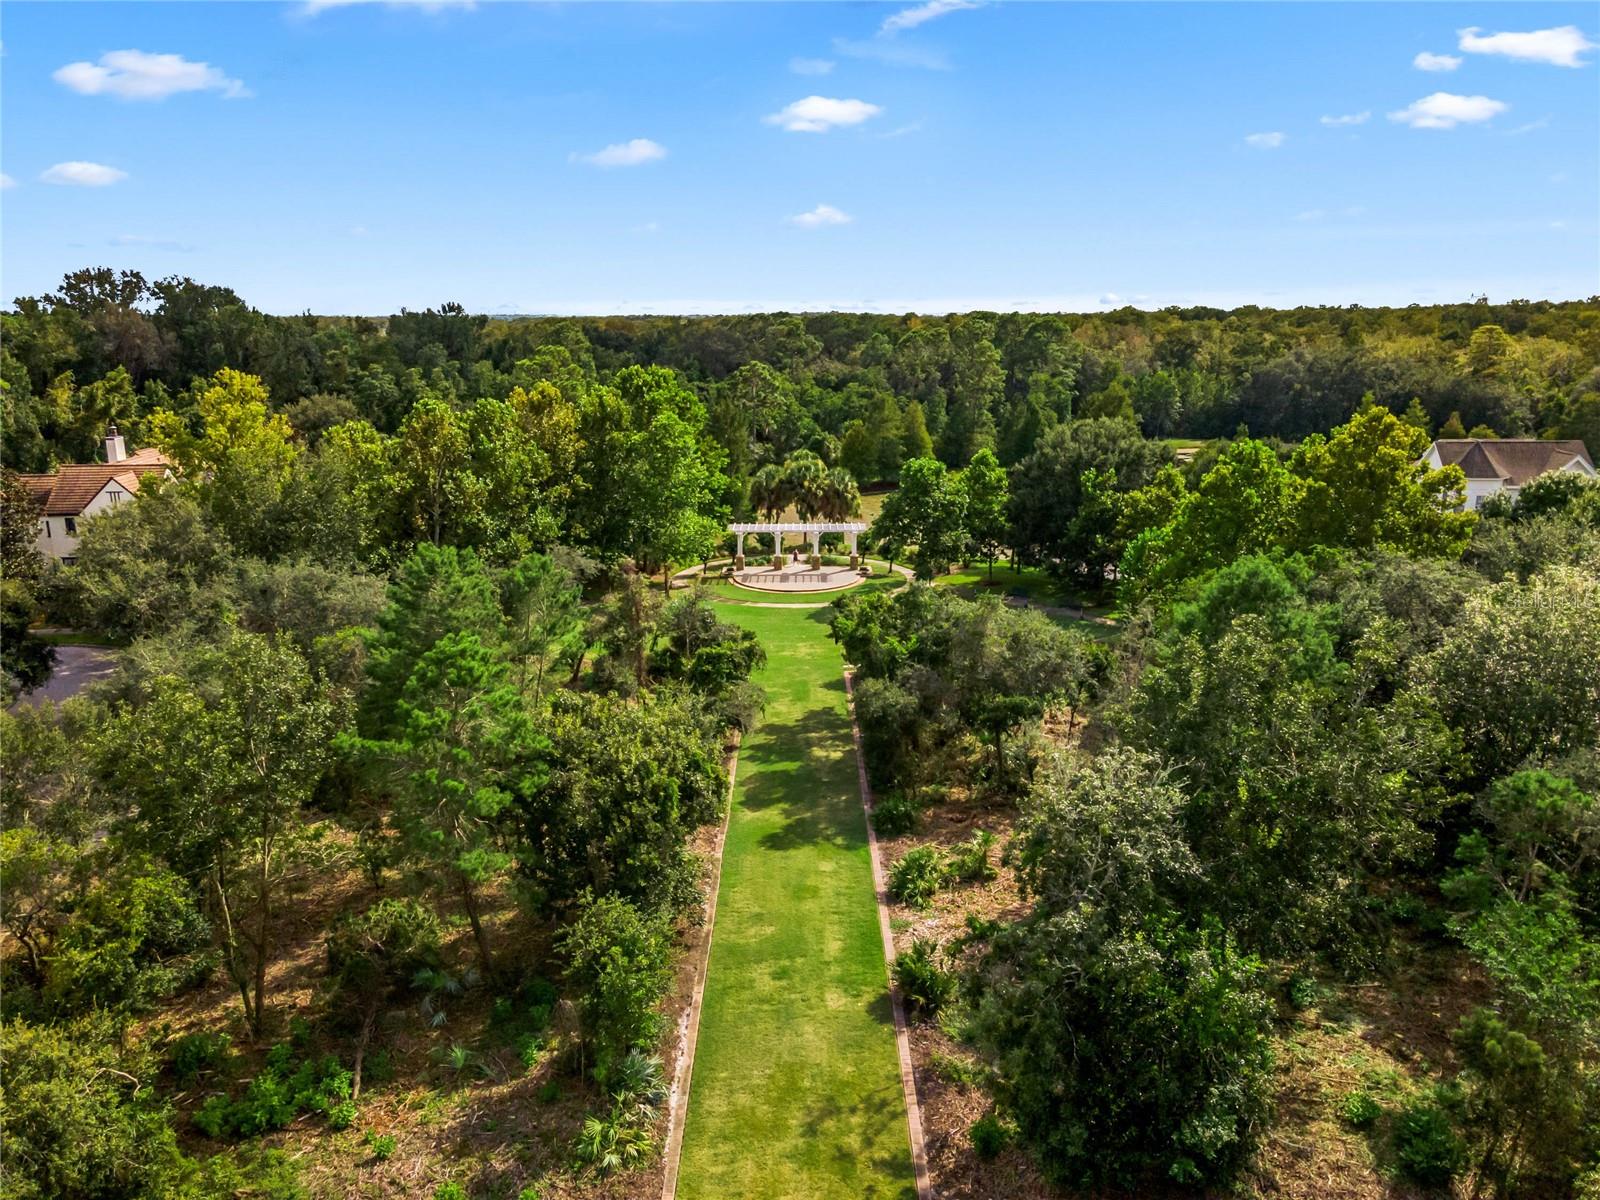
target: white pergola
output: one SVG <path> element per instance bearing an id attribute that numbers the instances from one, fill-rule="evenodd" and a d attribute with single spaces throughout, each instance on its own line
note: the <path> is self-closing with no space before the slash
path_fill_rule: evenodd
<path id="1" fill-rule="evenodd" d="M 820 557 L 820 536 L 827 533 L 841 533 L 847 535 L 852 566 L 859 566 L 858 536 L 869 527 L 864 522 L 782 522 L 778 523 L 736 523 L 729 526 L 728 531 L 738 535 L 738 547 L 735 562 L 737 567 L 742 568 L 745 561 L 745 537 L 750 534 L 774 534 L 774 557 L 781 557 L 780 547 L 783 534 L 799 533 L 809 540 L 811 547 L 810 553 L 813 558 Z"/>

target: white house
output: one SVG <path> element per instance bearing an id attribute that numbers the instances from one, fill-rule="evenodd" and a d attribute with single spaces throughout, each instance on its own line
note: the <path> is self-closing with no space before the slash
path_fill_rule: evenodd
<path id="1" fill-rule="evenodd" d="M 1596 469 L 1583 442 L 1578 440 L 1504 439 L 1438 439 L 1429 447 L 1424 461 L 1433 469 L 1452 464 L 1460 467 L 1466 477 L 1465 508 L 1477 509 L 1491 496 L 1507 491 L 1514 498 L 1521 487 L 1536 477 L 1551 471 L 1575 471 L 1593 477 Z"/>
<path id="2" fill-rule="evenodd" d="M 63 464 L 53 473 L 19 475 L 40 510 L 36 544 L 42 554 L 70 564 L 76 556 L 80 521 L 136 497 L 143 477 L 153 474 L 170 478 L 170 461 L 153 447 L 128 454 L 122 437 L 114 424 L 104 440 L 105 463 Z"/>

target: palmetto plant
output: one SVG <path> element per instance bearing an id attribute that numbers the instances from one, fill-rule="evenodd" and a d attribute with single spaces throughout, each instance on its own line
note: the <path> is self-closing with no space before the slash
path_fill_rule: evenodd
<path id="1" fill-rule="evenodd" d="M 650 1130 L 634 1123 L 623 1113 L 614 1110 L 608 1116 L 592 1115 L 586 1117 L 575 1147 L 576 1156 L 580 1162 L 592 1167 L 599 1174 L 608 1175 L 618 1170 L 632 1169 L 643 1165 L 653 1153 L 655 1142 Z"/>
<path id="2" fill-rule="evenodd" d="M 635 1120 L 645 1122 L 653 1119 L 655 1111 L 666 1098 L 667 1092 L 661 1059 L 634 1048 L 616 1066 L 612 1074 L 611 1094 L 615 1111 L 629 1115 Z"/>
<path id="3" fill-rule="evenodd" d="M 476 968 L 470 967 L 458 975 L 439 968 L 425 967 L 418 970 L 412 978 L 412 986 L 424 993 L 419 1006 L 421 1014 L 431 1027 L 436 1028 L 444 1025 L 448 1017 L 441 1002 L 447 998 L 455 998 L 480 981 L 480 975 Z"/>

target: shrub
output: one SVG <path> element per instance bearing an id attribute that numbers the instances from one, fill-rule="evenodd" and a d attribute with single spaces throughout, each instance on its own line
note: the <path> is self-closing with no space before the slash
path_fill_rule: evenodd
<path id="1" fill-rule="evenodd" d="M 687 834 L 695 827 L 720 818 L 726 798 L 726 779 L 721 768 L 721 722 L 711 727 L 691 697 L 675 688 L 662 688 L 645 704 L 613 697 L 566 693 L 555 697 L 546 726 L 552 744 L 550 777 L 544 786 L 519 792 L 510 815 L 517 830 L 516 854 L 523 879 L 550 905 L 581 904 L 585 895 L 619 896 L 640 907 L 685 909 L 698 898 L 699 866 L 688 849 Z"/>
<path id="2" fill-rule="evenodd" d="M 930 1057 L 930 1067 L 940 1076 L 949 1082 L 960 1085 L 974 1087 L 980 1086 L 988 1077 L 988 1072 L 983 1065 L 961 1057 L 935 1050 Z"/>
<path id="3" fill-rule="evenodd" d="M 227 1033 L 202 1031 L 184 1035 L 174 1042 L 169 1051 L 169 1062 L 178 1080 L 185 1084 L 192 1083 L 200 1074 L 216 1070 L 225 1058 L 231 1045 L 231 1038 Z"/>
<path id="4" fill-rule="evenodd" d="M 1426 1187 L 1442 1188 L 1464 1168 L 1465 1149 L 1444 1109 L 1435 1100 L 1415 1100 L 1402 1109 L 1395 1120 L 1393 1134 L 1396 1160 L 1403 1173 L 1416 1182 Z"/>
<path id="5" fill-rule="evenodd" d="M 1370 1094 L 1361 1089 L 1347 1093 L 1339 1102 L 1338 1111 L 1341 1118 L 1354 1129 L 1366 1129 L 1373 1125 L 1382 1114 L 1382 1107 Z"/>
<path id="6" fill-rule="evenodd" d="M 660 1031 L 661 1019 L 657 1006 L 671 980 L 671 941 L 666 919 L 661 914 L 644 912 L 617 896 L 587 900 L 577 919 L 563 934 L 560 945 L 568 960 L 568 978 L 579 994 L 579 1018 L 584 1041 L 594 1052 L 597 1076 L 605 1083 L 610 1069 L 633 1049 L 651 1043 Z"/>
<path id="7" fill-rule="evenodd" d="M 1213 927 L 1197 931 L 1152 916 L 1138 929 L 1100 941 L 1085 938 L 1076 915 L 1038 915 L 999 934 L 974 979 L 973 1038 L 996 1065 L 995 1095 L 1054 1182 L 1068 1187 L 1107 1183 L 1132 1190 L 1160 1176 L 1193 1186 L 1223 1184 L 1247 1160 L 1268 1113 L 1271 1078 L 1271 1003 L 1260 987 L 1260 963 L 1238 955 Z"/>
<path id="8" fill-rule="evenodd" d="M 453 1181 L 448 1181 L 437 1186 L 432 1195 L 434 1200 L 468 1200 L 467 1192 L 461 1183 Z"/>
<path id="9" fill-rule="evenodd" d="M 973 1122 L 968 1131 L 975 1152 L 980 1159 L 991 1160 L 997 1157 L 1005 1148 L 1013 1136 L 1013 1130 L 995 1114 L 991 1112 Z"/>
<path id="10" fill-rule="evenodd" d="M 8 1200 L 54 1200 L 59 1197 L 163 1196 L 180 1193 L 182 1178 L 194 1165 L 179 1151 L 166 1108 L 135 1081 L 152 1066 L 137 1053 L 122 1054 L 102 1026 L 83 1022 L 46 1028 L 32 1026 L 14 1019 L 0 1027 L 0 1058 L 5 1064 L 4 1110 L 5 1154 L 4 1194 Z"/>
<path id="11" fill-rule="evenodd" d="M 248 1137 L 285 1127 L 293 1120 L 296 1114 L 295 1099 L 288 1082 L 274 1072 L 269 1071 L 261 1074 L 251 1081 L 243 1096 L 226 1110 L 225 1129 L 237 1137 Z"/>
<path id="12" fill-rule="evenodd" d="M 243 1147 L 209 1157 L 199 1171 L 200 1181 L 194 1190 L 183 1190 L 167 1193 L 188 1200 L 215 1199 L 238 1200 L 246 1196 L 252 1200 L 310 1200 L 310 1193 L 300 1181 L 298 1161 L 282 1150 L 256 1147 Z"/>
<path id="13" fill-rule="evenodd" d="M 953 877 L 963 882 L 985 882 L 996 878 L 997 870 L 991 860 L 991 853 L 997 839 L 992 832 L 979 830 L 965 843 L 955 849 L 951 857 L 949 870 Z"/>
<path id="14" fill-rule="evenodd" d="M 209 1137 L 247 1138 L 285 1127 L 304 1111 L 323 1115 L 334 1129 L 347 1128 L 357 1113 L 351 1097 L 352 1076 L 333 1055 L 318 1061 L 307 1059 L 290 1073 L 290 1045 L 280 1043 L 269 1052 L 264 1070 L 253 1079 L 238 1100 L 220 1094 L 208 1098 L 192 1119 L 194 1125 Z"/>
<path id="15" fill-rule="evenodd" d="M 398 1144 L 393 1134 L 376 1135 L 370 1130 L 365 1133 L 365 1141 L 371 1152 L 373 1159 L 378 1162 L 388 1161 L 395 1151 Z"/>
<path id="16" fill-rule="evenodd" d="M 890 871 L 889 890 L 895 899 L 917 908 L 925 908 L 948 879 L 948 866 L 943 852 L 937 846 L 925 845 L 912 849 L 894 864 Z"/>
<path id="17" fill-rule="evenodd" d="M 916 827 L 920 814 L 920 806 L 907 792 L 893 791 L 875 801 L 872 811 L 872 823 L 877 834 L 882 837 L 893 837 L 908 833 Z"/>
<path id="18" fill-rule="evenodd" d="M 186 882 L 175 875 L 132 860 L 110 878 L 92 888 L 67 923 L 50 957 L 44 998 L 59 1015 L 95 1009 L 141 1010 L 208 972 L 215 961 L 203 951 L 211 931 Z"/>
<path id="19" fill-rule="evenodd" d="M 863 678 L 854 686 L 855 708 L 862 739 L 862 749 L 871 782 L 875 788 L 890 789 L 913 773 L 920 728 L 923 722 L 917 697 L 897 684 L 886 679 Z"/>
<path id="20" fill-rule="evenodd" d="M 1317 1005 L 1323 999 L 1324 989 L 1313 976 L 1297 972 L 1287 981 L 1287 993 L 1290 1004 L 1297 1011 L 1303 1011 Z"/>
<path id="21" fill-rule="evenodd" d="M 956 974 L 940 962 L 943 956 L 937 943 L 931 939 L 916 938 L 909 949 L 899 954 L 894 961 L 892 972 L 894 983 L 901 993 L 909 1010 L 915 1015 L 930 1016 L 937 1012 L 953 995 L 957 982 Z"/>

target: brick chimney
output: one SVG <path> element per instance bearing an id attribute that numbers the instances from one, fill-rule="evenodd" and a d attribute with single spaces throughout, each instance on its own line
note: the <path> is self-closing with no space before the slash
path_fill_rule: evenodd
<path id="1" fill-rule="evenodd" d="M 104 452 L 105 460 L 108 464 L 120 462 L 128 458 L 124 440 L 115 423 L 111 423 L 108 428 L 104 442 Z"/>

